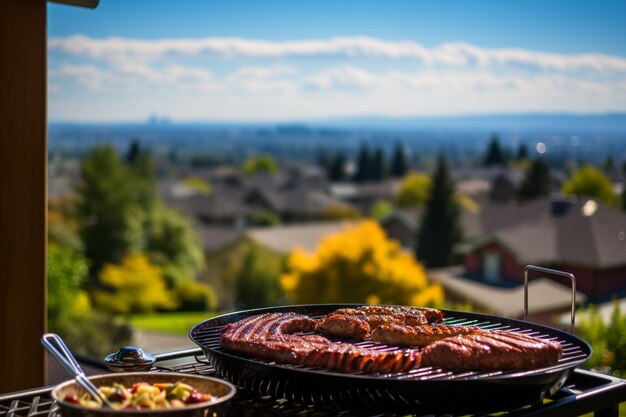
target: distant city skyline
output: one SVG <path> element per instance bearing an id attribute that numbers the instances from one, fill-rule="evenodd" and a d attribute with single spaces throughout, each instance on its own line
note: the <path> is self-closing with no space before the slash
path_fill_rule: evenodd
<path id="1" fill-rule="evenodd" d="M 279 122 L 327 118 L 372 116 L 401 117 L 542 112 L 601 113 L 626 111 L 626 1 L 589 2 L 565 1 L 511 3 L 492 1 L 421 1 L 211 2 L 165 2 L 102 0 L 96 11 L 50 4 L 48 34 L 49 119 L 67 121 L 143 121 L 154 115 L 177 121 L 246 121 Z"/>

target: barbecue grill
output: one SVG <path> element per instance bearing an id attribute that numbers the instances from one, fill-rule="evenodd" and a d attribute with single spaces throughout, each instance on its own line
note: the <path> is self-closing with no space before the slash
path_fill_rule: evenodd
<path id="1" fill-rule="evenodd" d="M 223 350 L 220 345 L 220 335 L 225 325 L 253 315 L 271 312 L 294 312 L 316 318 L 341 308 L 357 305 L 342 305 L 309 305 L 266 308 L 233 313 L 206 320 L 192 328 L 190 336 L 203 350 L 206 356 L 220 374 L 235 384 L 246 388 L 261 395 L 269 395 L 310 404 L 331 404 L 337 407 L 406 412 L 437 413 L 489 412 L 513 408 L 536 403 L 560 389 L 575 367 L 586 360 L 591 354 L 591 347 L 580 338 L 569 333 L 541 325 L 481 314 L 444 310 L 447 324 L 477 326 L 484 329 L 505 330 L 523 333 L 544 339 L 558 340 L 564 348 L 564 355 L 556 366 L 526 371 L 458 371 L 428 367 L 421 367 L 408 372 L 377 374 L 364 374 L 360 372 L 344 373 L 262 360 Z M 364 341 L 353 344 L 375 350 L 395 350 L 399 347 Z"/>
<path id="2" fill-rule="evenodd" d="M 560 417 L 579 416 L 592 411 L 596 417 L 618 417 L 618 403 L 626 401 L 626 381 L 612 376 L 576 369 L 592 353 L 589 345 L 572 334 L 548 327 L 522 321 L 472 313 L 445 311 L 447 324 L 477 326 L 487 329 L 501 329 L 529 334 L 537 337 L 560 341 L 565 352 L 559 363 L 551 367 L 528 371 L 488 372 L 462 372 L 431 368 L 419 368 L 406 373 L 364 375 L 359 373 L 345 374 L 290 365 L 283 365 L 224 352 L 219 345 L 219 336 L 224 325 L 250 315 L 271 311 L 294 311 L 316 317 L 346 305 L 310 305 L 245 311 L 216 317 L 196 325 L 190 332 L 191 338 L 202 347 L 155 355 L 154 372 L 176 372 L 225 377 L 236 383 L 240 389 L 222 415 L 226 417 L 247 415 L 262 416 L 388 416 L 411 414 L 430 417 L 441 415 L 487 416 L 489 412 L 514 417 Z M 8 394 L 0 395 L 0 417 L 31 416 L 60 417 L 58 408 L 51 399 L 49 387 Z M 571 274 L 559 273 L 572 278 L 572 330 L 574 325 L 575 281 Z M 394 348 L 361 341 L 360 346 L 379 349 Z M 529 266 L 524 270 L 534 269 L 549 273 L 555 271 Z M 525 308 L 527 313 L 527 296 L 525 296 Z"/>
<path id="3" fill-rule="evenodd" d="M 548 399 L 533 405 L 519 408 L 502 409 L 498 415 L 504 415 L 510 417 L 571 417 L 593 412 L 596 417 L 618 417 L 618 404 L 626 400 L 626 384 L 624 380 L 607 375 L 575 369 L 570 376 L 563 387 Z M 354 410 L 327 405 L 307 405 L 291 400 L 277 399 L 270 396 L 261 396 L 240 386 L 238 393 L 231 401 L 223 417 L 257 416 L 262 417 L 288 417 L 292 416 L 327 417 L 335 416 L 350 417 L 356 416 L 369 417 L 395 417 L 391 412 Z M 50 396 L 51 386 L 19 392 L 0 395 L 0 417 L 61 417 L 56 406 Z M 214 376 L 219 376 L 216 370 L 201 353 L 200 348 L 158 355 L 153 372 L 178 372 Z M 468 417 L 480 417 L 469 413 L 463 413 Z M 475 401 L 488 401 L 481 396 Z"/>

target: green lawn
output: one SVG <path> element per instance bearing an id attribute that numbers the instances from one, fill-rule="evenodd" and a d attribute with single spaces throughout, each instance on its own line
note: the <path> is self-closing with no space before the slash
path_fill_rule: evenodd
<path id="1" fill-rule="evenodd" d="M 130 316 L 129 320 L 131 325 L 136 329 L 154 331 L 176 334 L 187 335 L 189 331 L 195 324 L 217 315 L 215 312 L 165 312 L 163 313 L 139 314 Z"/>

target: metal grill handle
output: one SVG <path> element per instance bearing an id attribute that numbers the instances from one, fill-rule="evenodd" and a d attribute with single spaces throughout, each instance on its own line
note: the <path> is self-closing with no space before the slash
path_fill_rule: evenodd
<path id="1" fill-rule="evenodd" d="M 574 275 L 563 271 L 545 268 L 532 265 L 526 265 L 524 269 L 524 321 L 528 321 L 528 272 L 531 270 L 547 274 L 550 274 L 563 277 L 570 278 L 571 284 L 571 305 L 570 328 L 570 332 L 574 334 L 575 328 L 575 318 L 576 296 L 576 280 Z"/>

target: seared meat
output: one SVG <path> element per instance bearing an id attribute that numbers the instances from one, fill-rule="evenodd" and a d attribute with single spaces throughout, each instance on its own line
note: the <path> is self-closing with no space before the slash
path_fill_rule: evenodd
<path id="1" fill-rule="evenodd" d="M 328 335 L 351 338 L 357 340 L 363 340 L 370 337 L 370 331 L 382 325 L 396 324 L 400 325 L 415 326 L 427 325 L 432 322 L 443 320 L 443 312 L 434 309 L 413 307 L 397 306 L 363 306 L 356 308 L 349 308 L 339 309 L 332 313 L 320 319 L 316 327 L 316 331 Z"/>
<path id="2" fill-rule="evenodd" d="M 422 350 L 422 361 L 425 366 L 471 370 L 476 369 L 506 370 L 519 369 L 533 369 L 555 365 L 559 360 L 563 351 L 560 343 L 546 340 L 518 333 L 505 331 L 487 331 L 478 333 L 447 338 L 430 344 Z"/>
<path id="3" fill-rule="evenodd" d="M 434 323 L 435 322 L 443 320 L 445 314 L 440 310 L 430 308 L 401 306 L 391 306 L 369 305 L 355 308 L 345 308 L 336 310 L 334 313 L 339 314 L 343 314 L 357 316 L 370 316 L 374 315 L 379 316 L 400 315 L 411 316 L 422 316 L 426 318 L 426 323 L 422 321 L 420 324 Z"/>
<path id="4" fill-rule="evenodd" d="M 315 321 L 305 316 L 293 313 L 275 313 L 254 316 L 226 325 L 220 339 L 222 348 L 260 358 L 274 361 L 342 371 L 359 371 L 371 373 L 382 372 L 408 371 L 420 365 L 420 355 L 416 352 L 406 352 L 399 350 L 381 352 L 367 349 L 346 343 L 332 343 L 322 336 L 289 334 L 300 331 L 312 331 L 315 326 Z"/>
<path id="5" fill-rule="evenodd" d="M 357 316 L 353 316 L 338 314 L 329 314 L 319 320 L 314 330 L 323 334 L 354 339 L 357 340 L 364 340 L 370 336 L 370 327 L 367 321 L 363 318 Z"/>
<path id="6" fill-rule="evenodd" d="M 382 343 L 400 346 L 426 346 L 436 341 L 454 336 L 479 333 L 486 331 L 474 326 L 454 326 L 441 324 L 439 325 L 431 325 L 411 326 L 392 323 L 390 324 L 384 324 L 374 329 L 371 334 L 372 340 Z"/>
<path id="7" fill-rule="evenodd" d="M 371 350 L 346 343 L 337 343 L 320 349 L 316 349 L 310 352 L 308 356 L 304 359 L 303 364 L 313 367 L 337 370 L 346 372 L 351 371 L 359 371 L 367 373 L 405 372 L 420 366 L 421 358 L 420 354 L 415 351 L 409 351 L 397 350 L 384 352 Z"/>

